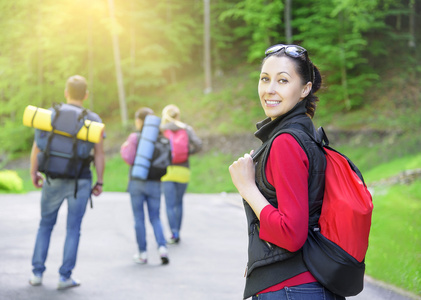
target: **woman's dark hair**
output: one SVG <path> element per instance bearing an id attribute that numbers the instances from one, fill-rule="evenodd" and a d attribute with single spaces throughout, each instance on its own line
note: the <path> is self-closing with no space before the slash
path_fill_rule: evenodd
<path id="1" fill-rule="evenodd" d="M 147 115 L 152 115 L 154 114 L 153 110 L 147 107 L 143 107 L 139 109 L 138 109 L 135 114 L 135 119 L 139 119 L 143 121 L 144 121 Z"/>
<path id="2" fill-rule="evenodd" d="M 290 55 L 286 54 L 284 49 L 267 56 L 263 59 L 262 64 L 271 56 L 282 57 L 284 56 L 290 58 L 295 64 L 297 73 L 298 73 L 302 80 L 302 83 L 305 84 L 308 82 L 312 82 L 312 88 L 308 95 L 302 100 L 307 102 L 306 103 L 307 114 L 310 118 L 314 117 L 317 105 L 319 98 L 315 94 L 320 88 L 322 84 L 322 80 L 321 75 L 318 69 L 311 61 L 307 54 L 296 57 L 291 57 Z"/>

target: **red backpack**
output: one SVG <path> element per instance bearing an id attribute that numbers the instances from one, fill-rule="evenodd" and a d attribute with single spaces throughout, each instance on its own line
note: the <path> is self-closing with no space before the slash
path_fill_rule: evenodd
<path id="1" fill-rule="evenodd" d="M 168 138 L 170 140 L 172 152 L 172 163 L 175 164 L 183 163 L 183 162 L 187 161 L 189 152 L 189 139 L 187 131 L 185 129 L 181 129 L 174 131 L 168 129 L 164 131 L 164 136 Z"/>
<path id="2" fill-rule="evenodd" d="M 321 213 L 317 226 L 309 228 L 308 238 L 303 248 L 303 256 L 305 264 L 314 277 L 329 290 L 344 297 L 357 295 L 363 290 L 365 266 L 364 259 L 367 252 L 373 207 L 371 195 L 364 182 L 362 174 L 352 161 L 342 154 L 329 146 L 329 141 L 322 127 L 320 127 L 317 133 L 321 141 L 317 141 L 314 137 L 307 133 L 322 149 L 326 156 L 325 188 Z M 293 134 L 296 138 L 301 134 Z"/>
<path id="3" fill-rule="evenodd" d="M 327 163 L 325 174 L 325 191 L 321 215 L 319 219 L 319 223 L 322 235 L 338 245 L 358 261 L 363 262 L 368 246 L 368 241 L 371 223 L 371 218 L 373 207 L 371 195 L 363 181 L 351 167 L 346 157 L 327 146 L 325 147 Z M 340 235 L 346 231 L 346 236 Z"/>

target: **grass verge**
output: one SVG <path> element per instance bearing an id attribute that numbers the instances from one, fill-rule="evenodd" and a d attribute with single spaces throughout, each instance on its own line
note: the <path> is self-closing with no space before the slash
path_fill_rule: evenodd
<path id="1" fill-rule="evenodd" d="M 421 215 L 421 181 L 416 181 L 410 185 L 397 185 L 389 187 L 375 187 L 373 194 L 373 199 L 374 209 L 372 219 L 372 225 L 370 235 L 368 252 L 366 258 L 366 267 L 367 273 L 372 277 L 382 281 L 387 282 L 419 295 L 421 295 L 421 220 L 419 216 Z"/>
<path id="2" fill-rule="evenodd" d="M 234 158 L 232 155 L 214 152 L 212 152 L 205 155 L 198 155 L 190 157 L 190 163 L 193 167 L 191 169 L 191 179 L 189 183 L 187 193 L 209 193 L 232 192 L 237 192 L 233 184 L 232 184 L 228 170 L 228 166 L 233 162 Z M 121 159 L 120 155 L 116 155 L 107 160 L 106 167 L 106 171 L 104 177 L 104 191 L 125 192 L 127 187 L 128 181 L 129 166 Z"/>

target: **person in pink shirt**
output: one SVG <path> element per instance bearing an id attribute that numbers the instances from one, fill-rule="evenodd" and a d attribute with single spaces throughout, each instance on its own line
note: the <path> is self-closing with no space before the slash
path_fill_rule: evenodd
<path id="1" fill-rule="evenodd" d="M 161 197 L 161 181 L 159 176 L 150 169 L 146 179 L 141 179 L 137 177 L 131 172 L 136 159 L 138 145 L 142 135 L 142 130 L 144 126 L 146 117 L 154 114 L 153 110 L 147 107 L 142 107 L 135 112 L 135 123 L 136 131 L 131 133 L 125 142 L 121 145 L 120 152 L 121 156 L 125 162 L 131 166 L 129 173 L 129 183 L 127 189 L 130 195 L 131 204 L 133 213 L 135 233 L 138 251 L 134 254 L 133 258 L 134 262 L 142 265 L 147 264 L 148 260 L 146 227 L 145 222 L 145 210 L 147 209 L 147 214 L 154 233 L 156 242 L 162 265 L 169 265 L 169 259 L 167 246 L 160 217 Z M 146 155 L 142 151 L 139 155 Z"/>
<path id="2" fill-rule="evenodd" d="M 281 131 L 290 128 L 298 128 L 315 135 L 315 129 L 312 121 L 319 99 L 315 94 L 321 86 L 321 74 L 309 58 L 307 50 L 300 46 L 278 44 L 268 48 L 263 59 L 258 87 L 258 93 L 262 107 L 267 118 L 257 124 L 257 130 L 255 134 L 266 146 L 259 154 L 252 152 L 241 157 L 229 167 L 232 180 L 239 193 L 243 197 L 248 226 L 249 241 L 244 298 L 272 300 L 273 299 L 344 299 L 323 287 L 308 270 L 303 260 L 302 249 L 307 239 L 309 224 L 314 221 L 312 217 L 320 213 L 324 189 L 324 173 L 326 161 L 320 148 L 312 139 L 308 139 L 310 154 L 305 152 L 293 135 Z"/>

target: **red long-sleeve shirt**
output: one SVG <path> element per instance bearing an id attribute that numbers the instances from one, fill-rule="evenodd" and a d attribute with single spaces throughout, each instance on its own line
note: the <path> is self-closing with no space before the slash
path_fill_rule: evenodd
<path id="1" fill-rule="evenodd" d="M 292 252 L 298 251 L 304 244 L 307 238 L 309 214 L 308 207 L 308 177 L 309 161 L 304 151 L 293 137 L 288 134 L 282 134 L 273 141 L 265 169 L 265 173 L 268 181 L 276 190 L 278 204 L 278 208 L 268 205 L 264 207 L 260 215 L 260 238 Z M 261 291 L 261 293 L 276 291 L 288 286 L 293 286 L 317 281 L 308 271 Z"/>

